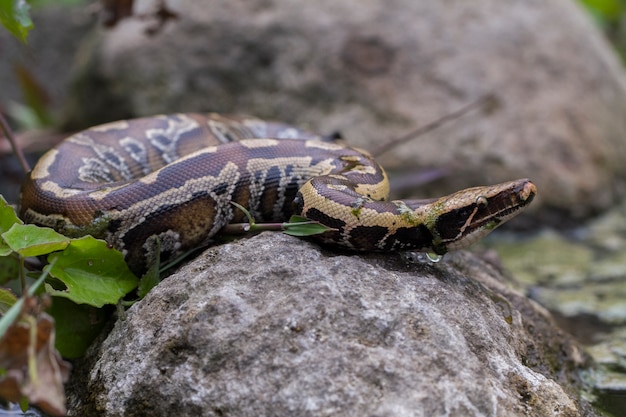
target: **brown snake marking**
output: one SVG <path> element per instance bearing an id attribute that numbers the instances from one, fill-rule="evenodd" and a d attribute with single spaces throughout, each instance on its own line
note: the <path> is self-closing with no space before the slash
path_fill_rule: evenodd
<path id="1" fill-rule="evenodd" d="M 437 199 L 388 201 L 388 181 L 385 172 L 366 152 L 327 141 L 315 134 L 286 125 L 246 117 L 191 114 L 176 114 L 121 121 L 94 127 L 71 136 L 43 156 L 23 184 L 20 213 L 25 222 L 51 227 L 63 234 L 74 237 L 90 234 L 121 250 L 132 270 L 139 274 L 147 269 L 157 238 L 164 258 L 169 258 L 205 243 L 229 222 L 246 222 L 244 214 L 229 202 L 235 202 L 247 208 L 257 222 L 284 221 L 295 213 L 335 229 L 316 237 L 324 243 L 359 251 L 392 251 L 407 250 L 430 251 L 440 254 L 470 245 L 516 214 L 531 202 L 536 193 L 535 185 L 525 179 L 490 186 L 469 188 Z"/>

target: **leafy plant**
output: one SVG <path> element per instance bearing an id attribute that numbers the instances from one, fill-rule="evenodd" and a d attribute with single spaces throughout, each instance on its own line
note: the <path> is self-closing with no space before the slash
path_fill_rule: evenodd
<path id="1" fill-rule="evenodd" d="M 46 281 L 44 292 L 52 297 L 53 301 L 58 298 L 65 298 L 78 305 L 85 305 L 100 308 L 106 304 L 116 304 L 127 294 L 137 287 L 138 279 L 129 269 L 120 252 L 108 246 L 106 242 L 87 236 L 75 239 L 68 238 L 51 229 L 32 225 L 26 225 L 19 219 L 11 206 L 0 195 L 0 265 L 5 266 L 4 270 L 17 271 L 17 275 L 4 277 L 5 282 L 12 277 L 25 283 L 25 273 L 24 262 L 27 257 L 46 256 L 48 263 L 42 270 L 51 277 Z"/>
<path id="2" fill-rule="evenodd" d="M 65 411 L 63 388 L 69 368 L 57 351 L 64 357 L 73 358 L 81 356 L 102 327 L 107 317 L 102 307 L 107 304 L 116 304 L 137 287 L 139 281 L 128 268 L 121 253 L 107 246 L 106 242 L 88 236 L 77 239 L 70 239 L 57 233 L 52 229 L 23 224 L 11 206 L 0 195 L 0 272 L 0 283 L 9 288 L 0 288 L 0 397 L 25 405 L 32 402 L 51 415 L 63 415 Z M 30 257 L 47 257 L 47 263 L 33 283 L 32 272 L 27 272 L 25 262 Z"/>

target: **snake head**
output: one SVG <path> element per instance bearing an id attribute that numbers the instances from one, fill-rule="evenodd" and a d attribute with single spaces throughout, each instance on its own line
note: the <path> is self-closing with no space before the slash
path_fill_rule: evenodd
<path id="1" fill-rule="evenodd" d="M 427 225 L 433 236 L 432 248 L 438 254 L 443 254 L 449 251 L 464 248 L 483 238 L 497 227 L 514 217 L 525 207 L 530 204 L 537 192 L 536 186 L 526 178 L 495 185 L 469 188 L 438 199 L 430 204 L 420 207 L 430 212 L 425 216 L 428 218 Z"/>

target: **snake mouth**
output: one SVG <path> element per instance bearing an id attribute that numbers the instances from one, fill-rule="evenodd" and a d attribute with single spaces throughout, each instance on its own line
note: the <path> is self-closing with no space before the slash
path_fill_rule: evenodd
<path id="1" fill-rule="evenodd" d="M 522 179 L 503 184 L 501 186 L 506 185 L 489 199 L 489 205 L 485 209 L 484 213 L 476 218 L 482 218 L 482 221 L 477 221 L 477 225 L 486 223 L 490 220 L 496 220 L 500 223 L 504 223 L 513 217 L 517 215 L 519 211 L 529 205 L 533 200 L 537 193 L 537 188 L 535 184 L 527 179 Z"/>
<path id="2" fill-rule="evenodd" d="M 447 210 L 438 216 L 433 232 L 436 251 L 442 252 L 466 247 L 485 236 L 499 226 L 517 215 L 520 211 L 531 203 L 537 193 L 537 189 L 534 183 L 527 179 L 521 179 L 491 186 L 477 187 L 460 192 L 446 198 Z"/>

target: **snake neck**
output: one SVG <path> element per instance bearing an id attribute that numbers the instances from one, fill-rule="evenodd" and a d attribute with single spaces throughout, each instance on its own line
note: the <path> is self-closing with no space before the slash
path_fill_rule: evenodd
<path id="1" fill-rule="evenodd" d="M 433 200 L 377 201 L 359 195 L 349 188 L 342 188 L 319 176 L 305 185 L 294 200 L 296 213 L 334 229 L 317 236 L 323 243 L 354 250 L 377 251 L 386 252 L 404 250 L 430 251 L 442 255 L 451 250 L 466 248 L 515 216 L 532 201 L 536 193 L 536 186 L 526 178 L 495 185 L 470 188 Z M 328 209 L 324 212 L 318 209 L 320 203 L 317 199 L 324 200 Z M 329 204 L 330 198 L 337 202 Z"/>

